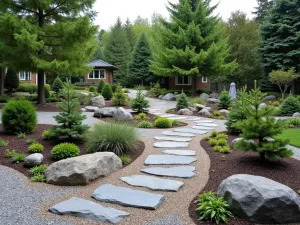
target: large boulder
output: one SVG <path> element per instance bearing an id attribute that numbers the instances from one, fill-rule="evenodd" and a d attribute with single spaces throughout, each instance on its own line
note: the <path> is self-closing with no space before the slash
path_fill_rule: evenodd
<path id="1" fill-rule="evenodd" d="M 267 101 L 271 100 L 275 100 L 276 98 L 276 96 L 272 95 L 268 95 L 270 96 L 266 96 L 263 100 Z"/>
<path id="2" fill-rule="evenodd" d="M 101 95 L 98 96 L 93 98 L 92 99 L 92 105 L 96 107 L 101 108 L 105 107 L 105 100 L 103 96 Z"/>
<path id="3" fill-rule="evenodd" d="M 159 95 L 159 97 L 157 98 L 161 99 L 165 96 L 163 95 Z"/>
<path id="4" fill-rule="evenodd" d="M 261 103 L 259 106 L 259 108 L 260 110 L 268 106 L 267 105 L 266 103 Z"/>
<path id="5" fill-rule="evenodd" d="M 94 106 L 87 106 L 83 109 L 85 109 L 85 112 L 94 112 L 99 109 L 98 107 Z"/>
<path id="6" fill-rule="evenodd" d="M 176 96 L 173 94 L 171 93 L 169 93 L 165 95 L 162 99 L 163 100 L 171 101 L 176 100 Z"/>
<path id="7" fill-rule="evenodd" d="M 42 154 L 38 153 L 33 153 L 35 154 L 28 155 L 24 160 L 24 165 L 27 167 L 31 167 L 38 166 L 42 164 L 44 158 Z"/>
<path id="8" fill-rule="evenodd" d="M 80 101 L 81 104 L 84 104 L 89 95 L 89 93 L 85 92 L 77 92 L 76 95 L 76 97 L 78 97 Z"/>
<path id="9" fill-rule="evenodd" d="M 205 101 L 209 104 L 216 104 L 220 103 L 220 100 L 216 98 L 209 98 Z"/>
<path id="10" fill-rule="evenodd" d="M 113 116 L 117 110 L 116 108 L 108 107 L 104 108 L 102 108 L 95 111 L 94 116 L 95 117 L 113 117 Z"/>
<path id="11" fill-rule="evenodd" d="M 214 93 L 211 93 L 209 96 L 209 98 L 213 98 L 218 99 L 218 94 Z"/>
<path id="12" fill-rule="evenodd" d="M 209 116 L 210 114 L 210 112 L 205 108 L 201 110 L 200 109 L 199 114 L 205 116 Z"/>
<path id="13" fill-rule="evenodd" d="M 300 113 L 298 112 L 297 112 L 293 114 L 294 119 L 295 118 L 299 118 L 300 117 Z"/>
<path id="14" fill-rule="evenodd" d="M 193 106 L 195 108 L 199 111 L 203 109 L 204 107 L 205 109 L 205 106 L 201 104 L 194 103 Z"/>
<path id="15" fill-rule="evenodd" d="M 121 120 L 119 121 L 126 120 L 133 120 L 133 118 L 131 114 L 122 107 L 120 107 L 120 109 L 119 107 L 113 115 L 113 119 L 114 117 L 117 120 Z"/>
<path id="16" fill-rule="evenodd" d="M 218 111 L 224 116 L 227 117 L 230 112 L 231 111 L 224 109 L 222 109 Z"/>
<path id="17" fill-rule="evenodd" d="M 222 196 L 229 204 L 232 211 L 237 216 L 248 219 L 255 223 L 268 224 L 282 224 L 300 222 L 300 196 L 290 188 L 280 183 L 264 177 L 242 174 L 233 175 L 222 182 L 218 189 L 218 195 Z"/>
<path id="18" fill-rule="evenodd" d="M 180 110 L 176 113 L 179 115 L 193 115 L 193 112 L 189 109 L 187 108 L 185 108 Z"/>
<path id="19" fill-rule="evenodd" d="M 122 168 L 122 162 L 118 156 L 111 152 L 98 152 L 100 153 L 89 154 L 71 158 L 59 161 L 54 163 L 49 166 L 45 173 L 47 183 L 51 184 L 68 186 L 73 185 L 86 185 L 95 180 L 101 177 L 106 176 Z"/>
<path id="20" fill-rule="evenodd" d="M 209 97 L 209 95 L 205 93 L 203 93 L 200 95 L 200 99 L 203 99 L 201 100 L 206 101 Z"/>

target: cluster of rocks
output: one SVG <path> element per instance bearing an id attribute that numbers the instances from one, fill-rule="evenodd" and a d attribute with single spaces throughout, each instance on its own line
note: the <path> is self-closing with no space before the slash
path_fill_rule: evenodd
<path id="1" fill-rule="evenodd" d="M 94 112 L 99 109 L 105 107 L 105 100 L 103 96 L 101 95 L 94 97 L 91 99 L 91 104 L 93 105 L 89 106 L 84 107 L 86 108 L 81 109 L 82 111 L 89 112 Z M 88 97 L 88 93 L 82 92 L 77 94 L 80 94 L 78 95 L 85 96 L 82 98 L 86 98 Z"/>
<path id="2" fill-rule="evenodd" d="M 201 115 L 206 116 L 210 116 L 212 111 L 213 111 L 212 107 L 204 106 L 206 105 L 196 104 L 196 103 L 194 104 L 188 108 L 186 108 L 182 109 L 177 112 L 178 115 L 193 115 L 194 112 L 198 112 Z M 230 111 L 225 109 L 223 109 L 219 110 L 222 116 L 227 117 Z"/>
<path id="3" fill-rule="evenodd" d="M 178 91 L 177 93 L 176 91 L 173 95 L 173 93 L 169 93 L 165 95 L 161 95 L 157 98 L 164 100 L 169 101 L 176 101 L 176 100 L 179 95 Z"/>
<path id="4" fill-rule="evenodd" d="M 206 94 L 207 93 L 203 93 L 200 95 L 200 99 L 201 99 L 208 104 L 218 104 L 220 101 L 217 94 L 216 93 Z"/>
<path id="5" fill-rule="evenodd" d="M 116 108 L 110 107 L 106 107 L 108 108 L 102 108 L 95 110 L 94 117 L 100 117 L 98 118 L 107 117 L 111 117 L 117 120 L 123 121 L 126 120 L 133 120 L 133 117 L 130 112 L 129 112 L 122 107 Z"/>

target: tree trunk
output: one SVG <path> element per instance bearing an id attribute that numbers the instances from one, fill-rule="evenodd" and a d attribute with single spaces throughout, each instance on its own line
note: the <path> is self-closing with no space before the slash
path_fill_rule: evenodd
<path id="1" fill-rule="evenodd" d="M 192 96 L 195 97 L 197 96 L 197 76 L 195 75 L 196 76 L 192 76 Z"/>
<path id="2" fill-rule="evenodd" d="M 0 96 L 3 96 L 4 94 L 4 82 L 5 72 L 5 68 L 0 68 Z"/>
<path id="3" fill-rule="evenodd" d="M 45 86 L 44 88 L 45 81 L 44 70 L 38 70 L 38 102 L 36 103 L 44 105 L 46 104 L 45 95 Z"/>

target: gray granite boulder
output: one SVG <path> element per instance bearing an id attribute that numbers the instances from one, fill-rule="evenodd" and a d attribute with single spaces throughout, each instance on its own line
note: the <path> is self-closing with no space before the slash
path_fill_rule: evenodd
<path id="1" fill-rule="evenodd" d="M 300 113 L 298 112 L 297 112 L 293 114 L 294 119 L 295 118 L 299 118 L 300 117 Z"/>
<path id="2" fill-rule="evenodd" d="M 98 96 L 93 98 L 92 99 L 92 105 L 95 106 L 99 108 L 101 108 L 105 107 L 105 100 L 103 96 L 101 95 Z"/>
<path id="3" fill-rule="evenodd" d="M 117 109 L 113 115 L 113 119 L 114 118 L 117 120 L 123 121 L 126 120 L 133 120 L 133 118 L 131 114 L 122 107 L 121 107 Z"/>
<path id="4" fill-rule="evenodd" d="M 229 204 L 232 212 L 240 217 L 248 219 L 255 223 L 264 224 L 283 224 L 300 222 L 300 198 L 298 194 L 290 188 L 282 184 L 264 177 L 242 174 L 237 174 L 228 178 L 221 183 L 218 189 L 218 195 L 222 196 Z"/>
<path id="5" fill-rule="evenodd" d="M 171 93 L 169 93 L 165 95 L 162 99 L 163 100 L 171 101 L 176 100 L 176 96 L 173 94 Z"/>
<path id="6" fill-rule="evenodd" d="M 259 109 L 262 109 L 266 107 L 268 105 L 266 103 L 262 103 L 259 105 Z"/>
<path id="7" fill-rule="evenodd" d="M 197 109 L 199 111 L 205 108 L 205 105 L 195 103 L 194 105 L 193 103 L 193 107 Z"/>
<path id="8" fill-rule="evenodd" d="M 201 100 L 206 101 L 209 97 L 209 95 L 205 93 L 203 93 L 200 95 L 200 99 L 203 99 Z"/>
<path id="9" fill-rule="evenodd" d="M 76 157 L 70 158 L 53 163 L 48 168 L 45 173 L 47 183 L 58 185 L 86 185 L 95 180 L 101 177 L 106 176 L 122 168 L 122 162 L 118 156 L 111 152 L 98 152 L 100 153 L 89 154 Z"/>
<path id="10" fill-rule="evenodd" d="M 98 107 L 94 106 L 87 106 L 84 108 L 86 112 L 94 112 L 99 109 Z"/>
<path id="11" fill-rule="evenodd" d="M 130 214 L 116 209 L 110 208 L 106 208 L 101 205 L 88 200 L 87 200 L 80 198 L 74 197 L 70 199 L 57 204 L 51 207 L 50 207 L 49 211 L 55 214 L 62 215 L 74 216 L 102 222 L 105 222 L 115 224 L 119 222 Z"/>
<path id="12" fill-rule="evenodd" d="M 263 100 L 267 101 L 270 100 L 275 100 L 276 98 L 276 96 L 272 95 L 268 95 L 270 96 L 266 96 Z"/>
<path id="13" fill-rule="evenodd" d="M 216 104 L 220 103 L 220 100 L 216 98 L 209 98 L 206 100 L 207 104 Z"/>
<path id="14" fill-rule="evenodd" d="M 199 114 L 205 116 L 209 116 L 210 114 L 210 112 L 205 108 L 201 110 L 200 109 Z"/>
<path id="15" fill-rule="evenodd" d="M 213 92 L 213 94 L 212 92 L 209 96 L 209 98 L 214 98 L 218 99 L 218 94 L 217 94 Z"/>
<path id="16" fill-rule="evenodd" d="M 179 115 L 193 115 L 193 112 L 187 108 L 185 108 L 180 110 L 176 113 Z"/>
<path id="17" fill-rule="evenodd" d="M 193 112 L 197 112 L 198 111 L 197 108 L 192 107 L 188 107 L 189 110 Z"/>
<path id="18" fill-rule="evenodd" d="M 224 116 L 227 117 L 230 112 L 231 111 L 224 109 L 222 109 L 218 111 Z"/>
<path id="19" fill-rule="evenodd" d="M 116 108 L 108 107 L 104 107 L 106 108 L 97 109 L 94 114 L 94 117 L 113 117 L 113 116 L 117 110 Z"/>
<path id="20" fill-rule="evenodd" d="M 214 111 L 213 110 L 213 108 L 211 107 L 206 107 L 204 108 L 210 112 Z"/>
<path id="21" fill-rule="evenodd" d="M 25 158 L 24 163 L 25 166 L 27 167 L 31 167 L 38 166 L 42 164 L 44 158 L 42 154 L 38 153 L 34 153 L 34 154 L 29 155 Z"/>
<path id="22" fill-rule="evenodd" d="M 165 96 L 163 95 L 161 95 L 157 98 L 161 99 Z"/>

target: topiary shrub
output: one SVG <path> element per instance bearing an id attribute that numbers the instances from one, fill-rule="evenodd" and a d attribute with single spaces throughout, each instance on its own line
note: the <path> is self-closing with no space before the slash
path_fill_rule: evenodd
<path id="1" fill-rule="evenodd" d="M 168 128 L 172 127 L 172 122 L 167 118 L 159 118 L 155 120 L 154 125 L 155 127 L 160 128 Z"/>
<path id="2" fill-rule="evenodd" d="M 44 148 L 44 146 L 42 144 L 38 143 L 35 143 L 31 144 L 28 148 L 29 153 L 39 153 L 43 152 Z"/>
<path id="3" fill-rule="evenodd" d="M 101 79 L 98 84 L 97 87 L 97 91 L 100 95 L 101 94 L 105 84 L 104 80 Z"/>
<path id="4" fill-rule="evenodd" d="M 59 92 L 63 87 L 63 83 L 59 76 L 57 76 L 54 81 L 52 85 L 52 89 L 57 95 Z"/>
<path id="5" fill-rule="evenodd" d="M 103 97 L 107 100 L 110 100 L 113 96 L 113 92 L 111 86 L 111 85 L 106 83 L 103 88 L 102 93 L 101 93 Z"/>
<path id="6" fill-rule="evenodd" d="M 138 124 L 138 128 L 148 128 L 148 129 L 153 127 L 153 124 L 151 122 L 147 121 L 143 121 Z"/>
<path id="7" fill-rule="evenodd" d="M 8 93 L 10 94 L 14 92 L 19 86 L 19 81 L 18 74 L 14 71 L 12 69 L 8 69 L 5 77 L 4 78 L 4 86 Z"/>
<path id="8" fill-rule="evenodd" d="M 280 108 L 280 115 L 285 116 L 292 116 L 294 113 L 299 112 L 300 112 L 300 103 L 294 96 L 290 95 L 285 99 Z"/>
<path id="9" fill-rule="evenodd" d="M 73 157 L 79 156 L 80 152 L 80 150 L 75 144 L 69 143 L 61 143 L 63 144 L 56 145 L 51 151 L 51 158 L 56 161 Z"/>
<path id="10" fill-rule="evenodd" d="M 116 105 L 122 105 L 120 106 L 127 105 L 129 101 L 129 100 L 128 96 L 122 91 L 122 87 L 119 85 L 118 85 L 116 90 L 114 94 L 113 93 L 112 103 Z"/>
<path id="11" fill-rule="evenodd" d="M 33 105 L 27 100 L 10 100 L 4 107 L 2 113 L 2 120 L 3 128 L 6 133 L 29 133 L 33 132 L 36 126 L 37 122 L 37 118 L 35 109 Z"/>
<path id="12" fill-rule="evenodd" d="M 136 98 L 132 99 L 131 104 L 131 109 L 140 113 L 141 112 L 145 112 L 146 110 L 149 106 L 149 101 L 146 100 L 144 95 L 143 94 L 141 89 L 139 89 L 137 93 Z"/>
<path id="13" fill-rule="evenodd" d="M 184 109 L 184 108 L 188 108 L 189 104 L 188 98 L 187 97 L 184 93 L 183 91 L 178 97 L 177 99 L 177 103 L 176 106 L 177 110 Z"/>
<path id="14" fill-rule="evenodd" d="M 86 134 L 87 144 L 89 152 L 106 152 L 104 151 L 113 152 L 119 156 L 125 154 L 128 150 L 132 149 L 136 146 L 137 140 L 137 133 L 135 128 L 130 126 L 116 123 L 108 123 L 106 124 L 99 124 L 95 125 L 94 129 L 90 131 Z"/>
<path id="15" fill-rule="evenodd" d="M 95 86 L 91 86 L 88 88 L 89 92 L 96 92 L 96 87 Z"/>

